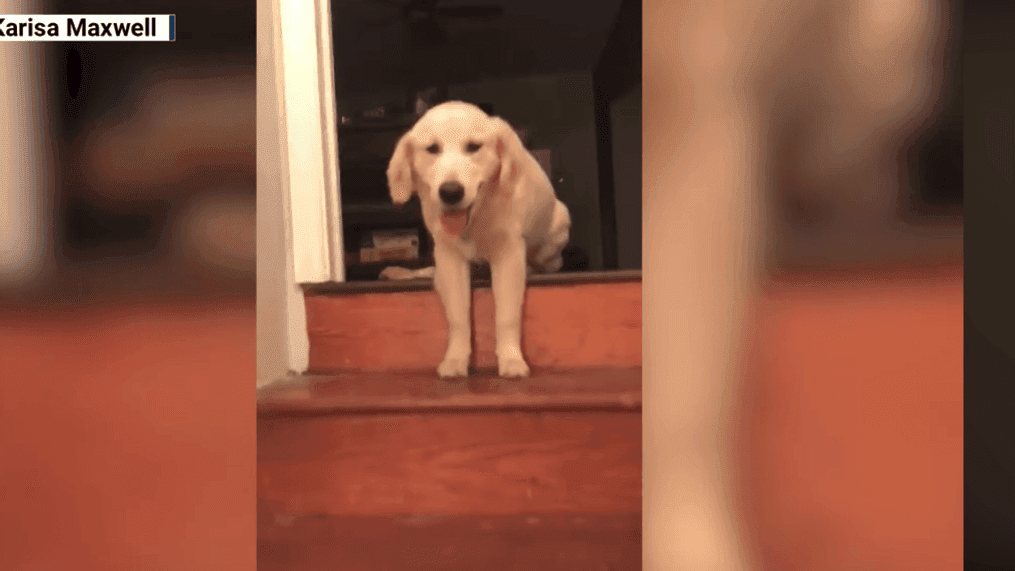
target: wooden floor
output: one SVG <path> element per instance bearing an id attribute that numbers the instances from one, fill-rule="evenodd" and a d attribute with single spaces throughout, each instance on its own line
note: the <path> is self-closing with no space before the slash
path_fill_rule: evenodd
<path id="1" fill-rule="evenodd" d="M 0 361 L 19 381 L 1 384 L 0 427 L 0 450 L 11 461 L 0 473 L 0 487 L 7 492 L 0 513 L 0 569 L 254 569 L 254 527 L 254 301 L 201 303 L 163 298 L 129 306 L 118 298 L 104 304 L 0 312 Z M 781 571 L 832 569 L 949 570 L 962 568 L 963 350 L 963 273 L 959 267 L 948 276 L 891 276 L 880 272 L 800 279 L 778 285 L 763 300 L 749 383 L 742 396 L 741 426 L 751 463 L 736 481 L 752 505 L 746 522 L 765 568 Z M 293 518 L 261 508 L 265 534 L 259 547 L 263 562 L 310 570 L 307 537 L 332 537 L 309 529 L 343 529 L 336 516 Z M 318 569 L 356 569 L 342 565 L 331 540 L 322 542 Z M 395 559 L 389 569 L 398 569 L 397 543 L 376 542 L 362 552 Z M 362 516 L 355 521 L 366 531 L 372 519 L 398 516 Z M 481 526 L 495 516 L 470 515 Z M 609 545 L 603 533 L 592 545 Z M 421 565 L 432 554 L 421 547 Z"/>
<path id="2" fill-rule="evenodd" d="M 255 297 L 187 299 L 165 295 L 157 299 L 104 298 L 22 307 L 3 307 L 0 316 L 0 458 L 0 569 L 103 571 L 135 569 L 255 569 L 254 545 L 256 440 L 254 431 L 256 334 Z"/>

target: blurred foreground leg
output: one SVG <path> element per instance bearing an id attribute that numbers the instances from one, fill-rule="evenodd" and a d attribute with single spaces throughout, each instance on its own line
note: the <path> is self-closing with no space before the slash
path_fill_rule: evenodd
<path id="1" fill-rule="evenodd" d="M 728 441 L 741 341 L 750 300 L 758 279 L 758 249 L 761 239 L 758 131 L 735 60 L 742 56 L 726 38 L 736 32 L 724 18 L 728 6 L 655 2 L 645 4 L 644 83 L 645 92 L 644 155 L 644 339 L 644 537 L 645 569 L 732 570 L 750 569 L 730 491 Z"/>
<path id="2" fill-rule="evenodd" d="M 941 2 L 846 0 L 818 3 L 801 0 L 719 0 L 711 2 L 646 2 L 644 8 L 644 131 L 644 386 L 644 545 L 646 569 L 737 570 L 755 567 L 737 500 L 737 456 L 734 423 L 742 396 L 740 389 L 745 342 L 752 326 L 753 299 L 759 287 L 772 223 L 767 203 L 777 193 L 776 174 L 791 166 L 811 186 L 857 211 L 848 237 L 864 239 L 871 219 L 890 225 L 898 190 L 899 150 L 931 115 L 940 84 L 942 8 Z M 809 135 L 799 153 L 779 153 L 776 144 L 791 126 Z"/>
<path id="3" fill-rule="evenodd" d="M 43 277 L 51 249 L 51 239 L 46 208 L 50 194 L 52 168 L 45 166 L 49 158 L 43 151 L 48 148 L 45 139 L 49 136 L 47 99 L 43 90 L 43 74 L 38 72 L 43 62 L 43 45 L 24 42 L 1 42 L 0 47 L 0 108 L 9 111 L 0 125 L 0 240 L 0 288 L 18 288 L 36 285 Z M 0 4 L 0 14 L 32 13 L 32 2 L 4 0 Z"/>

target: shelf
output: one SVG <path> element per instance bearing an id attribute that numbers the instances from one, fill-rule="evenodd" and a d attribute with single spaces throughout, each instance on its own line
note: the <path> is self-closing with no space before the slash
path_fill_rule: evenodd
<path id="1" fill-rule="evenodd" d="M 411 202 L 405 206 L 397 207 L 390 203 L 354 204 L 342 204 L 343 222 L 346 227 L 370 227 L 370 229 L 378 229 L 382 226 L 387 227 L 396 227 L 400 225 L 408 225 L 414 227 L 421 227 L 423 223 L 421 210 L 417 202 Z"/>
<path id="2" fill-rule="evenodd" d="M 406 130 L 412 127 L 416 121 L 416 116 L 410 118 L 376 123 L 367 122 L 350 124 L 337 123 L 337 129 L 340 136 L 344 132 L 352 133 L 365 132 L 376 132 Z"/>
<path id="3" fill-rule="evenodd" d="M 374 203 L 342 204 L 343 214 L 421 214 L 418 203 L 414 202 L 409 203 L 401 207 L 396 206 L 390 203 Z"/>
<path id="4" fill-rule="evenodd" d="M 347 268 L 354 268 L 377 270 L 378 272 L 382 269 L 389 266 L 398 266 L 410 269 L 417 269 L 434 265 L 433 259 L 431 255 L 426 256 L 412 260 L 390 260 L 375 262 L 360 262 L 357 254 L 351 254 L 347 253 L 344 258 L 344 262 Z"/>

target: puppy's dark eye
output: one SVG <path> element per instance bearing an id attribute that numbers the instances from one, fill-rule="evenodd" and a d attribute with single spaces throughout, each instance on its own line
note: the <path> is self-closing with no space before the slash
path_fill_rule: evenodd
<path id="1" fill-rule="evenodd" d="M 436 142 L 427 147 L 426 151 L 431 154 L 438 154 L 440 150 L 439 146 Z"/>
<path id="2" fill-rule="evenodd" d="M 482 146 L 482 144 L 474 142 L 468 142 L 465 147 L 466 152 L 470 154 L 477 152 Z"/>

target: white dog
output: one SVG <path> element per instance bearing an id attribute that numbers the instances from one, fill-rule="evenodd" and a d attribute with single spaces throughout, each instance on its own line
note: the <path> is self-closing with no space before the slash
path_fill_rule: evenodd
<path id="1" fill-rule="evenodd" d="M 562 267 L 562 251 L 569 241 L 571 223 L 568 208 L 556 198 L 551 181 L 508 123 L 466 102 L 447 102 L 430 109 L 398 143 L 386 173 L 392 199 L 397 206 L 406 203 L 414 192 L 419 196 L 424 220 L 435 244 L 435 267 L 412 271 L 402 268 L 386 268 L 381 279 L 406 279 L 432 276 L 445 308 L 449 326 L 449 343 L 444 360 L 437 369 L 441 377 L 467 376 L 471 352 L 471 262 L 485 262 L 490 264 L 495 307 L 496 353 L 501 377 L 525 377 L 530 373 L 520 345 L 522 309 L 527 271 L 554 272 Z"/>

